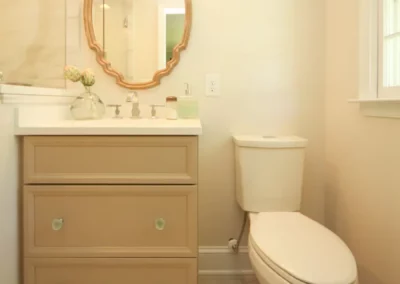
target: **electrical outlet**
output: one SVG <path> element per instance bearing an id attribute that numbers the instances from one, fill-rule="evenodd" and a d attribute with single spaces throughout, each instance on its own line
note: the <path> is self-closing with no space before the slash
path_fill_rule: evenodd
<path id="1" fill-rule="evenodd" d="M 220 96 L 221 87 L 220 84 L 220 75 L 218 74 L 207 74 L 206 77 L 206 96 Z"/>

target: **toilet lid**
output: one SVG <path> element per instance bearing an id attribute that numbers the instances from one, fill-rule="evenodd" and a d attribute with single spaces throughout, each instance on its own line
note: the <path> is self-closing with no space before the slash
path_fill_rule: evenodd
<path id="1" fill-rule="evenodd" d="M 278 267 L 293 277 L 306 283 L 317 284 L 349 284 L 355 282 L 357 275 L 357 270 L 355 260 L 351 252 L 344 242 L 337 236 L 326 228 L 312 220 L 299 213 L 291 212 L 271 212 L 269 213 L 259 213 L 251 222 L 250 236 L 260 257 L 267 263 L 272 262 Z"/>

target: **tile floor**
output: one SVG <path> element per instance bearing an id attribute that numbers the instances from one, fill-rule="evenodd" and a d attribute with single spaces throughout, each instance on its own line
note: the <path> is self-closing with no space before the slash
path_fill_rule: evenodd
<path id="1" fill-rule="evenodd" d="M 260 283 L 256 280 L 255 276 L 199 276 L 199 284 L 256 284 Z"/>

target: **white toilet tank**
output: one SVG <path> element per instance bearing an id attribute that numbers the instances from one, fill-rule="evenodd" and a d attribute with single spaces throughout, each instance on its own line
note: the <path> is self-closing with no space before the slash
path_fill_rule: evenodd
<path id="1" fill-rule="evenodd" d="M 236 181 L 236 198 L 243 210 L 251 212 L 292 211 L 300 210 L 302 188 L 303 172 L 305 149 L 307 143 L 306 139 L 294 136 L 282 137 L 260 136 L 234 136 L 235 147 Z"/>

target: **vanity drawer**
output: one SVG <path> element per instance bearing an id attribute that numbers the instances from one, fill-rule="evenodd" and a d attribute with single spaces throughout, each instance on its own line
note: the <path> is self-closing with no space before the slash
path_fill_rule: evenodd
<path id="1" fill-rule="evenodd" d="M 24 163 L 24 184 L 31 184 L 197 184 L 197 137 L 193 136 L 137 136 L 133 137 L 121 136 L 28 136 L 23 138 Z"/>
<path id="2" fill-rule="evenodd" d="M 63 259 L 28 259 L 25 259 L 25 267 L 24 284 L 53 284 L 57 283 L 74 284 L 92 284 L 97 283 L 130 284 L 135 283 L 142 284 L 197 284 L 197 263 L 196 259 L 163 259 L 161 258 L 151 259 L 71 259 L 67 258 Z"/>
<path id="3" fill-rule="evenodd" d="M 42 185 L 42 186 L 24 186 L 24 248 L 26 257 L 197 257 L 197 186 L 58 186 Z"/>

